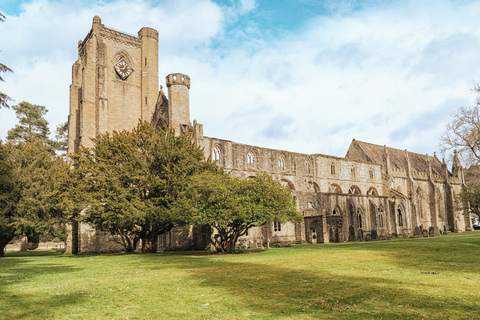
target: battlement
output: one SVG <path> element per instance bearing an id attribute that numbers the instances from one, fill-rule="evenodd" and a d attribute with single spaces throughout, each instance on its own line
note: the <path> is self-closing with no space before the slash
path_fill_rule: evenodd
<path id="1" fill-rule="evenodd" d="M 168 88 L 173 85 L 183 85 L 190 89 L 190 80 L 189 76 L 178 73 L 174 73 L 176 74 L 170 74 L 167 76 L 166 77 L 166 84 Z"/>

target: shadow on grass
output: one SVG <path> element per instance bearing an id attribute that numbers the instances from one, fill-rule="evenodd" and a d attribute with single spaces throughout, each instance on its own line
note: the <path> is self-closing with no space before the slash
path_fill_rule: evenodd
<path id="1" fill-rule="evenodd" d="M 201 280 L 201 286 L 208 287 L 214 289 L 225 290 L 233 299 L 228 300 L 232 308 L 242 307 L 255 313 L 273 317 L 296 317 L 302 314 L 308 314 L 312 316 L 332 316 L 337 319 L 342 318 L 350 319 L 357 318 L 375 318 L 393 319 L 397 318 L 414 319 L 431 318 L 436 319 L 445 318 L 464 318 L 468 315 L 475 316 L 479 313 L 474 306 L 462 303 L 460 299 L 456 302 L 449 302 L 447 317 L 437 300 L 430 295 L 412 291 L 403 280 L 396 281 L 374 276 L 342 276 L 329 272 L 317 273 L 270 265 L 212 260 L 205 256 L 204 266 L 200 267 L 188 259 L 179 267 L 188 269 L 194 277 Z"/>
<path id="2" fill-rule="evenodd" d="M 19 252 L 8 252 L 4 258 L 0 258 L 0 319 L 18 319 L 31 318 L 48 319 L 50 311 L 55 309 L 60 305 L 65 306 L 74 305 L 82 300 L 82 296 L 77 292 L 66 294 L 61 292 L 60 285 L 56 291 L 53 288 L 55 284 L 52 284 L 52 295 L 46 299 L 44 294 L 43 296 L 36 293 L 45 289 L 43 285 L 39 285 L 38 280 L 45 276 L 57 275 L 60 280 L 63 274 L 75 272 L 81 268 L 60 264 L 44 263 L 40 258 L 45 257 L 59 256 L 58 258 L 69 257 L 67 256 L 62 256 L 63 250 L 43 250 L 41 251 Z"/>
<path id="3" fill-rule="evenodd" d="M 343 319 L 479 319 L 478 307 L 480 296 L 476 287 L 450 294 L 443 291 L 455 285 L 456 277 L 446 279 L 445 275 L 430 271 L 454 269 L 454 274 L 478 274 L 479 257 L 477 246 L 480 242 L 480 237 L 471 239 L 450 238 L 446 237 L 434 239 L 411 239 L 380 242 L 321 245 L 306 245 L 272 250 L 254 255 L 250 262 L 237 255 L 224 256 L 203 254 L 193 256 L 186 252 L 141 257 L 143 266 L 152 269 L 160 269 L 157 263 L 167 258 L 178 268 L 187 270 L 190 277 L 202 287 L 225 293 L 225 298 L 221 301 L 231 309 L 245 310 L 245 317 L 255 315 L 267 318 L 312 317 Z M 328 252 L 337 255 L 359 256 L 366 251 L 374 253 L 383 264 L 376 269 L 377 260 L 359 261 L 358 272 L 337 271 L 334 266 L 322 266 L 319 257 Z M 278 257 L 280 261 L 277 265 L 270 263 Z M 258 260 L 262 255 L 267 263 Z M 294 259 L 283 264 L 285 258 Z M 311 265 L 313 261 L 319 265 Z"/>

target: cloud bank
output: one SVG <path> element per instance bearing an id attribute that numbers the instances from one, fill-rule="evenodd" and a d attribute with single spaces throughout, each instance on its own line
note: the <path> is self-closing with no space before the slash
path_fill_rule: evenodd
<path id="1" fill-rule="evenodd" d="M 13 12 L 6 11 L 7 20 L 0 26 L 2 38 L 0 60 L 15 71 L 6 76 L 1 90 L 19 102 L 24 100 L 46 106 L 50 111 L 47 117 L 53 128 L 68 118 L 68 87 L 71 81 L 71 66 L 77 58 L 77 42 L 89 32 L 93 15 L 99 15 L 105 25 L 133 34 L 145 26 L 157 29 L 160 37 L 159 72 L 161 84 L 168 73 L 179 72 L 187 74 L 193 79 L 190 94 L 191 117 L 204 125 L 205 135 L 254 145 L 307 153 L 320 153 L 344 156 L 352 138 L 430 155 L 438 149 L 438 140 L 452 113 L 459 107 L 473 104 L 475 97 L 470 90 L 480 75 L 480 64 L 477 57 L 480 53 L 480 3 L 473 1 L 401 1 L 377 2 L 371 1 L 325 2 L 322 7 L 305 0 L 293 2 L 288 8 L 267 6 L 263 1 L 244 0 L 239 2 L 198 0 L 164 1 L 58 1 L 34 0 L 25 2 Z M 13 111 L 1 109 L 0 114 L 0 138 L 4 137 L 15 121 Z"/>

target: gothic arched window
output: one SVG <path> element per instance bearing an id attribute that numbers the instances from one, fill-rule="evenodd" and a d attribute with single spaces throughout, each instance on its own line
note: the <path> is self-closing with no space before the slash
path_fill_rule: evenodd
<path id="1" fill-rule="evenodd" d="M 219 147 L 217 146 L 215 146 L 212 151 L 212 160 L 214 161 L 218 161 L 218 163 L 221 159 L 221 152 Z"/>
<path id="2" fill-rule="evenodd" d="M 305 164 L 305 169 L 307 174 L 310 174 L 311 172 L 311 170 L 310 161 L 307 160 Z"/>
<path id="3" fill-rule="evenodd" d="M 249 166 L 253 166 L 251 167 L 255 166 L 255 159 L 254 155 L 250 150 L 247 154 L 247 165 Z"/>
<path id="4" fill-rule="evenodd" d="M 281 156 L 278 160 L 278 166 L 282 172 L 283 170 L 284 172 L 285 166 L 285 159 L 282 157 Z"/>

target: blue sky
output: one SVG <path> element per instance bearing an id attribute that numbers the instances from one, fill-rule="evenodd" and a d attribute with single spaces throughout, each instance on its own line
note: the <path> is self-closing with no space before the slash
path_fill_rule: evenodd
<path id="1" fill-rule="evenodd" d="M 165 75 L 176 72 L 185 73 L 193 79 L 190 94 L 191 117 L 204 125 L 205 135 L 253 145 L 306 153 L 319 153 L 344 156 L 352 138 L 424 154 L 439 151 L 438 143 L 446 124 L 457 108 L 472 105 L 477 97 L 470 90 L 480 78 L 480 1 L 320 1 L 306 0 L 274 1 L 246 0 L 240 1 L 180 0 L 173 1 L 121 0 L 101 1 L 35 0 L 23 1 L 1 0 L 0 9 L 8 19 L 0 25 L 0 61 L 13 69 L 14 73 L 5 74 L 0 89 L 19 102 L 24 101 L 44 105 L 50 110 L 47 118 L 53 128 L 68 118 L 68 88 L 71 81 L 71 66 L 77 58 L 76 43 L 90 31 L 93 15 L 99 15 L 105 25 L 134 35 L 144 26 L 158 29 L 160 38 L 159 77 L 163 86 Z M 13 110 L 1 109 L 0 114 L 0 139 L 16 122 Z"/>

